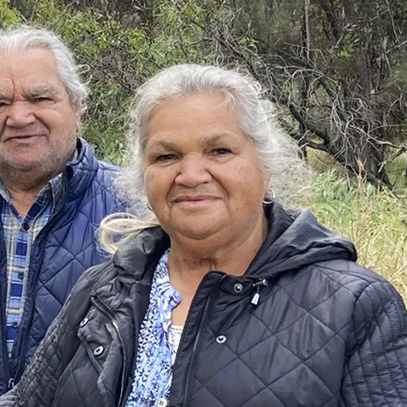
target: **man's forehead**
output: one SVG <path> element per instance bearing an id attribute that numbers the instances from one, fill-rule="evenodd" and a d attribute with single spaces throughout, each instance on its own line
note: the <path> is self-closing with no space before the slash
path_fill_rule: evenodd
<path id="1" fill-rule="evenodd" d="M 22 87 L 20 83 L 17 87 L 21 89 L 15 89 L 15 85 L 10 81 L 0 80 L 0 97 L 2 98 L 11 97 L 17 91 L 18 93 L 22 92 L 26 96 L 32 97 L 39 96 L 51 96 L 56 95 L 60 92 L 61 88 L 61 84 L 56 84 L 48 82 L 31 83 L 27 82 Z"/>
<path id="2" fill-rule="evenodd" d="M 30 47 L 23 49 L 18 49 L 6 51 L 0 51 L 0 79 L 9 77 L 16 80 L 33 80 L 46 83 L 51 78 L 56 78 L 59 80 L 58 66 L 54 54 L 48 48 L 39 46 L 37 47 Z"/>

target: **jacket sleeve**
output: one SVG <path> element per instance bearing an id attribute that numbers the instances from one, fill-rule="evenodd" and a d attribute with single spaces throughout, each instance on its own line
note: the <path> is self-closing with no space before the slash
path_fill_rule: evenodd
<path id="1" fill-rule="evenodd" d="M 80 278 L 57 317 L 53 321 L 40 345 L 18 384 L 12 390 L 0 397 L 0 407 L 51 407 L 59 379 L 66 366 L 79 345 L 77 335 L 78 326 L 89 306 L 90 294 L 92 286 L 89 281 L 88 274 L 94 270 L 90 269 Z"/>
<path id="2" fill-rule="evenodd" d="M 340 407 L 403 407 L 407 406 L 407 322 L 406 311 L 401 297 L 389 283 L 381 281 L 376 281 L 365 288 L 355 303 L 350 339 L 347 345 L 347 353 L 345 362 Z"/>

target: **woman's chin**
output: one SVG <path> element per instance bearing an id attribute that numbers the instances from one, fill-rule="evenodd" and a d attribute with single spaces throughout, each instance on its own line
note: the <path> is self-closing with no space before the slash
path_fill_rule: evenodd
<path id="1" fill-rule="evenodd" d="M 205 240 L 213 240 L 218 233 L 222 231 L 222 227 L 220 227 L 219 223 L 209 222 L 195 222 L 194 224 L 190 224 L 180 225 L 176 229 L 172 228 L 171 232 L 166 232 L 173 238 L 178 239 L 182 239 Z"/>

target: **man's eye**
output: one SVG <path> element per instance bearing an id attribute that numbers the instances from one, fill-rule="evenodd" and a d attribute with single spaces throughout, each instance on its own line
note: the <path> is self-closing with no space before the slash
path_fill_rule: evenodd
<path id="1" fill-rule="evenodd" d="M 212 154 L 217 155 L 215 156 L 220 156 L 230 154 L 233 152 L 230 149 L 226 148 L 217 148 L 212 150 Z"/>
<path id="2" fill-rule="evenodd" d="M 50 101 L 53 100 L 49 97 L 42 96 L 40 97 L 35 97 L 34 100 L 36 102 Z"/>

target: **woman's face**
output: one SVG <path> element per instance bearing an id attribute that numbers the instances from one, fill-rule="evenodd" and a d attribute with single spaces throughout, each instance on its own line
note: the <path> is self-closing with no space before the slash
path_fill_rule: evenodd
<path id="1" fill-rule="evenodd" d="M 252 228 L 263 218 L 262 201 L 267 189 L 266 183 L 259 168 L 258 158 L 252 141 L 240 128 L 236 114 L 225 102 L 224 97 L 220 94 L 199 93 L 167 100 L 154 109 L 149 120 L 146 146 L 144 156 L 144 179 L 148 199 L 153 210 L 164 229 L 172 237 L 180 236 L 196 239 L 204 239 L 210 236 L 215 236 L 231 238 L 236 235 L 241 237 L 249 234 Z"/>

